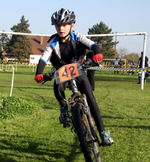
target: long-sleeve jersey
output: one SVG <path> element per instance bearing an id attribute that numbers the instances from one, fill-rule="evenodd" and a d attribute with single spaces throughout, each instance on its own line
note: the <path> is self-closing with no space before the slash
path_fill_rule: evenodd
<path id="1" fill-rule="evenodd" d="M 139 62 L 139 68 L 143 68 L 142 67 L 143 56 L 142 55 L 139 59 L 138 64 Z M 148 67 L 148 58 L 149 57 L 145 56 L 145 65 L 143 66 Z"/>
<path id="2" fill-rule="evenodd" d="M 42 74 L 45 66 L 48 62 L 49 61 L 51 62 L 53 66 L 57 69 L 61 67 L 62 66 L 62 62 L 66 62 L 67 64 L 71 63 L 72 59 L 75 57 L 81 57 L 79 56 L 84 54 L 86 49 L 89 49 L 93 51 L 93 55 L 98 54 L 96 53 L 101 53 L 99 46 L 94 42 L 83 35 L 80 34 L 80 33 L 73 31 L 71 31 L 70 34 L 70 38 L 65 42 L 61 42 L 60 38 L 59 38 L 58 34 L 52 35 L 45 50 L 38 63 L 36 75 L 38 74 Z"/>

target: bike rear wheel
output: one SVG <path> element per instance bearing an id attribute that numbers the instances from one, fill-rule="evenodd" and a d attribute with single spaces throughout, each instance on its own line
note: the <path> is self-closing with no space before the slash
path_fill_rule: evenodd
<path id="1" fill-rule="evenodd" d="M 86 115 L 83 111 L 82 106 L 82 105 L 78 103 L 73 106 L 72 109 L 72 118 L 76 133 L 77 133 L 80 143 L 81 148 L 83 153 L 86 160 L 86 162 L 101 162 L 101 161 L 98 148 L 97 145 L 96 140 L 93 136 L 91 132 L 90 126 Z"/>

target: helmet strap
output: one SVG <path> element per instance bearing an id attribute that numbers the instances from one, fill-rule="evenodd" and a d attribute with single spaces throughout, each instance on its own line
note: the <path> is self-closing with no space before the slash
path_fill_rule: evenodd
<path id="1" fill-rule="evenodd" d="M 60 37 L 61 39 L 62 40 L 69 36 L 70 35 L 70 31 L 65 37 Z"/>
<path id="2" fill-rule="evenodd" d="M 63 43 L 63 40 L 66 40 L 64 39 L 68 37 L 69 39 L 68 35 L 69 37 L 72 27 L 70 27 L 70 30 L 68 34 L 64 37 L 60 37 L 60 38 Z"/>

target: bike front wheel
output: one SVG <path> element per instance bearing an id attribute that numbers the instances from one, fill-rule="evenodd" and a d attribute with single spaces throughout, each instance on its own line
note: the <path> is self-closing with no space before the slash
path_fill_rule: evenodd
<path id="1" fill-rule="evenodd" d="M 87 117 L 87 116 L 84 112 L 82 106 L 82 104 L 78 103 L 72 107 L 72 118 L 76 133 L 77 133 L 79 141 L 80 141 L 80 145 L 85 158 L 86 162 L 101 162 L 100 156 L 98 148 L 96 141 L 96 140 L 93 136 L 91 130 Z"/>

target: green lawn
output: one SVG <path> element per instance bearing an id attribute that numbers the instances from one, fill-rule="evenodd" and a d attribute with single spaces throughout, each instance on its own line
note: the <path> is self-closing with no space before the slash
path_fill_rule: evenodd
<path id="1" fill-rule="evenodd" d="M 53 93 L 53 81 L 47 83 L 42 86 L 34 81 L 35 71 L 32 67 L 26 66 L 18 66 L 15 72 L 14 86 L 12 96 L 9 98 L 10 92 L 12 72 L 0 72 L 0 161 L 3 162 L 83 162 L 84 158 L 80 149 L 76 134 L 71 132 L 71 128 L 64 128 L 59 122 L 59 105 L 56 100 Z M 144 90 L 141 90 L 141 86 L 137 84 L 138 80 L 136 74 L 130 76 L 125 73 L 123 74 L 113 74 L 113 72 L 102 72 L 98 71 L 95 76 L 96 82 L 96 89 L 94 94 L 100 108 L 101 113 L 105 126 L 106 131 L 110 130 L 111 135 L 115 142 L 111 147 L 99 147 L 102 162 L 150 162 L 150 113 L 150 76 L 147 80 L 147 82 L 144 86 Z M 46 66 L 45 72 L 50 69 Z M 67 95 L 71 94 L 67 90 Z"/>

